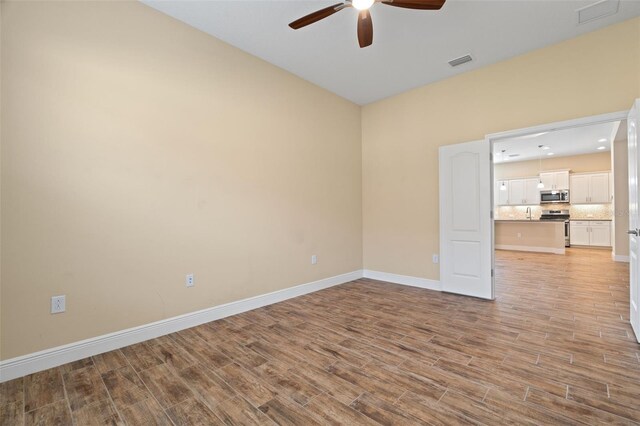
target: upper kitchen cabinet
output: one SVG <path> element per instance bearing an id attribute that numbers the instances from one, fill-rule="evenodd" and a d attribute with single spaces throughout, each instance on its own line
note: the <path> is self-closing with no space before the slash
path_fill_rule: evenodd
<path id="1" fill-rule="evenodd" d="M 544 185 L 544 190 L 564 190 L 569 189 L 569 170 L 563 170 L 565 171 L 547 172 L 540 173 L 540 179 Z"/>
<path id="2" fill-rule="evenodd" d="M 509 182 L 507 179 L 502 181 L 497 181 L 495 190 L 494 194 L 495 194 L 494 198 L 495 198 L 496 205 L 500 206 L 509 205 Z"/>
<path id="3" fill-rule="evenodd" d="M 513 179 L 509 180 L 508 191 L 508 205 L 536 205 L 540 204 L 540 193 L 537 187 L 538 182 L 538 178 L 527 178 L 523 179 Z"/>
<path id="4" fill-rule="evenodd" d="M 607 171 L 602 173 L 571 174 L 570 200 L 571 204 L 596 204 L 611 203 L 611 198 L 609 177 L 610 175 Z"/>

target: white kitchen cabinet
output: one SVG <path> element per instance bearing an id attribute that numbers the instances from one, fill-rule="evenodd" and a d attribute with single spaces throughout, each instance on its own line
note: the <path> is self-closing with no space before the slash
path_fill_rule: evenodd
<path id="1" fill-rule="evenodd" d="M 590 229 L 590 246 L 602 246 L 607 247 L 611 246 L 611 223 L 607 221 L 599 222 L 591 222 Z"/>
<path id="2" fill-rule="evenodd" d="M 569 189 L 569 172 L 567 169 L 566 171 L 546 172 L 540 173 L 540 179 L 544 185 L 544 190 L 558 190 Z"/>
<path id="3" fill-rule="evenodd" d="M 524 179 L 512 179 L 508 181 L 508 196 L 507 205 L 536 205 L 540 204 L 540 198 L 539 189 L 537 188 L 538 178 L 528 178 Z"/>
<path id="4" fill-rule="evenodd" d="M 590 246 L 594 246 L 611 247 L 611 221 L 572 221 L 570 223 L 570 239 L 571 245 Z"/>
<path id="5" fill-rule="evenodd" d="M 496 188 L 494 194 L 496 205 L 500 206 L 509 205 L 509 180 L 504 180 L 502 181 L 496 181 Z M 504 182 L 504 190 L 501 189 Z"/>
<path id="6" fill-rule="evenodd" d="M 524 186 L 525 204 L 532 205 L 540 205 L 540 189 L 538 188 L 539 178 L 530 178 L 528 179 L 524 179 Z"/>
<path id="7" fill-rule="evenodd" d="M 610 193 L 609 173 L 591 173 L 589 174 L 572 174 L 571 179 L 570 200 L 571 204 L 602 204 L 611 202 Z"/>
<path id="8" fill-rule="evenodd" d="M 525 198 L 524 189 L 524 180 L 520 179 L 516 179 L 514 180 L 510 180 L 508 189 L 509 195 L 509 205 L 519 205 L 524 204 L 524 196 Z"/>
<path id="9" fill-rule="evenodd" d="M 590 182 L 590 203 L 611 203 L 610 194 L 609 173 L 599 173 L 597 174 L 592 174 Z"/>
<path id="10" fill-rule="evenodd" d="M 578 222 L 570 221 L 570 241 L 571 245 L 581 245 L 586 246 L 590 245 L 589 235 L 589 231 L 588 222 Z"/>
<path id="11" fill-rule="evenodd" d="M 571 204 L 585 204 L 589 202 L 589 184 L 590 180 L 588 175 L 572 175 L 571 177 L 570 200 Z"/>

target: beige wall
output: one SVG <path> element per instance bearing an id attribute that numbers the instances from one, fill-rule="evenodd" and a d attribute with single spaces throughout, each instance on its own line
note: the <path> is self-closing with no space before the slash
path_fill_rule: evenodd
<path id="1" fill-rule="evenodd" d="M 1 2 L 1 130 L 1 347 L 0 358 L 4 359 L 362 268 L 437 279 L 438 267 L 430 263 L 430 254 L 438 251 L 437 155 L 438 146 L 482 138 L 484 134 L 628 108 L 640 91 L 639 18 L 547 48 L 366 106 L 362 109 L 262 61 L 135 2 Z M 48 313 L 50 295 L 67 294 L 67 313 L 53 316 Z M 195 272 L 196 287 L 184 288 L 184 274 Z M 309 266 L 310 254 L 319 255 L 319 265 Z"/>
<path id="2" fill-rule="evenodd" d="M 431 254 L 439 252 L 438 213 L 438 146 L 482 139 L 486 134 L 627 109 L 640 94 L 640 19 L 636 18 L 571 40 L 446 80 L 419 88 L 364 107 L 362 113 L 363 151 L 363 185 L 364 267 L 373 270 L 433 279 L 439 279 L 438 264 L 431 264 Z"/>
<path id="3" fill-rule="evenodd" d="M 629 226 L 628 167 L 628 158 L 627 139 L 614 142 L 613 152 L 614 182 L 614 201 L 615 207 L 614 236 L 614 254 L 620 256 L 629 256 L 629 239 L 627 233 Z M 621 129 L 622 132 L 626 132 L 626 129 Z"/>
<path id="4" fill-rule="evenodd" d="M 541 164 L 541 171 L 569 169 L 573 173 L 604 171 L 611 171 L 611 152 L 599 152 L 599 153 L 562 157 L 546 158 L 541 161 L 537 160 L 503 163 L 494 165 L 494 174 L 495 180 L 524 177 L 538 176 L 540 164 Z"/>
<path id="5" fill-rule="evenodd" d="M 136 2 L 2 2 L 2 10 L 2 302 L 2 359 L 8 358 L 260 294 L 360 269 L 362 264 L 361 159 L 360 107 Z M 49 315 L 50 296 L 67 294 L 67 313 Z M 185 273 L 195 273 L 195 288 L 185 289 Z M 310 266 L 310 255 L 318 254 L 319 264 Z"/>

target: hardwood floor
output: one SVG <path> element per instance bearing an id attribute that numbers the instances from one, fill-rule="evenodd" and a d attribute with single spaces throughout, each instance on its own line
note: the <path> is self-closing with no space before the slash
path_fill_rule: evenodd
<path id="1" fill-rule="evenodd" d="M 364 279 L 24 377 L 0 385 L 0 423 L 4 425 L 95 424 L 169 425 L 194 424 L 351 424 L 596 424 L 640 424 L 640 346 L 633 340 L 628 320 L 628 265 L 612 262 L 608 251 L 570 248 L 566 256 L 499 251 L 496 255 L 498 299 L 492 302 Z"/>

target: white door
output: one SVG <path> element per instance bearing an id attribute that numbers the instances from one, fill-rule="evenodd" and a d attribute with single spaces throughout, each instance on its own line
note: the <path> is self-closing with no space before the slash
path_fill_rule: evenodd
<path id="1" fill-rule="evenodd" d="M 509 205 L 520 205 L 525 204 L 524 200 L 525 196 L 524 180 L 520 179 L 516 179 L 514 180 L 510 180 L 509 189 Z"/>
<path id="2" fill-rule="evenodd" d="M 630 112 L 628 118 L 628 161 L 629 203 L 629 219 L 630 269 L 630 321 L 637 340 L 640 342 L 640 277 L 639 273 L 640 249 L 639 245 L 640 221 L 638 205 L 639 196 L 638 173 L 638 166 L 640 163 L 640 154 L 638 148 L 638 138 L 640 119 L 640 98 L 635 103 Z"/>
<path id="3" fill-rule="evenodd" d="M 589 189 L 590 187 L 589 202 L 592 203 L 609 203 L 611 202 L 609 190 L 610 189 L 609 178 L 609 173 L 598 173 L 590 175 L 590 180 Z"/>
<path id="4" fill-rule="evenodd" d="M 483 140 L 441 147 L 439 151 L 440 224 L 440 278 L 443 291 L 493 300 L 492 254 L 493 223 L 491 217 L 491 174 L 490 145 L 488 141 Z"/>

